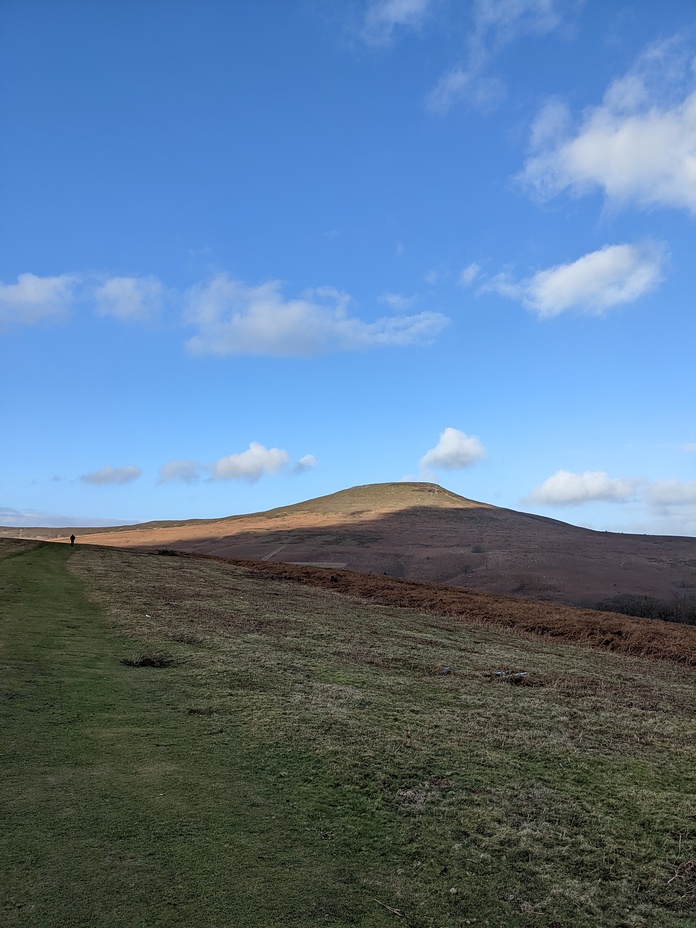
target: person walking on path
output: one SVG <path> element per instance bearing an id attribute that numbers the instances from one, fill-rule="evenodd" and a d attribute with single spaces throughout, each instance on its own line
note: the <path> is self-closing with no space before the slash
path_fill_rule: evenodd
<path id="1" fill-rule="evenodd" d="M 73 534 L 71 534 L 70 539 L 71 546 L 74 546 L 75 542 L 75 535 Z"/>

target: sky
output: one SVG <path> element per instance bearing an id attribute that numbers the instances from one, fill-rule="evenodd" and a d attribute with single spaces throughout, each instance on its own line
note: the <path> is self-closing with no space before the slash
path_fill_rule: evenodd
<path id="1" fill-rule="evenodd" d="M 176 0 L 0 0 L 0 383 L 1 409 L 0 525 L 60 525 L 219 517 L 266 510 L 362 484 L 407 480 L 434 481 L 463 496 L 600 530 L 696 536 L 696 8 L 691 0 Z"/>

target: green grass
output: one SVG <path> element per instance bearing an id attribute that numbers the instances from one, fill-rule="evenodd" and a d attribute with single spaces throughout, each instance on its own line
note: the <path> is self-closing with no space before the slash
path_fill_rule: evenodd
<path id="1" fill-rule="evenodd" d="M 224 564 L 77 546 L 0 544 L 0 566 L 2 778 L 0 922 L 1 926 L 190 926 L 242 928 L 408 925 L 425 928 L 462 926 L 692 926 L 696 923 L 693 671 L 515 637 L 506 631 L 366 604 L 308 588 L 264 580 Z M 173 656 L 168 667 L 127 666 L 122 660 L 159 652 Z M 494 673 L 501 669 L 529 671 L 528 685 L 513 685 Z"/>

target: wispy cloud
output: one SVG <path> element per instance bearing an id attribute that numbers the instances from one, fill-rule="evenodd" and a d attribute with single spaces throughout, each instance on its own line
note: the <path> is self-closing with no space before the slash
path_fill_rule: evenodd
<path id="1" fill-rule="evenodd" d="M 481 271 L 480 265 L 476 262 L 472 262 L 461 271 L 457 280 L 458 285 L 462 287 L 470 287 L 479 275 Z"/>
<path id="2" fill-rule="evenodd" d="M 118 467 L 107 465 L 99 470 L 79 477 L 82 482 L 94 485 L 123 484 L 131 482 L 140 477 L 142 472 L 136 465 L 130 465 Z"/>
<path id="3" fill-rule="evenodd" d="M 478 437 L 469 435 L 452 427 L 447 427 L 440 435 L 437 445 L 428 451 L 420 460 L 420 472 L 425 475 L 431 469 L 438 469 L 457 470 L 469 467 L 486 457 L 486 450 Z"/>
<path id="4" fill-rule="evenodd" d="M 645 496 L 652 516 L 650 531 L 658 531 L 663 534 L 696 536 L 696 480 L 680 481 L 673 479 L 666 479 L 653 482 L 647 487 Z"/>
<path id="5" fill-rule="evenodd" d="M 362 38 L 369 44 L 389 44 L 397 32 L 404 29 L 418 29 L 432 10 L 436 0 L 370 0 L 367 7 L 363 21 Z"/>
<path id="6" fill-rule="evenodd" d="M 97 312 L 104 316 L 112 316 L 122 321 L 145 321 L 158 315 L 162 307 L 163 289 L 161 282 L 154 276 L 145 277 L 111 277 L 95 289 L 94 294 Z"/>
<path id="7" fill-rule="evenodd" d="M 455 104 L 465 100 L 475 105 L 484 107 L 492 105 L 506 93 L 505 86 L 498 77 L 487 74 L 489 64 L 497 52 L 521 36 L 531 34 L 544 35 L 558 28 L 568 13 L 580 4 L 574 0 L 476 0 L 473 4 L 473 22 L 467 38 L 467 52 L 463 61 L 445 72 L 426 98 L 426 105 L 431 112 L 445 114 Z"/>
<path id="8" fill-rule="evenodd" d="M 647 501 L 655 506 L 666 507 L 686 505 L 696 505 L 696 480 L 685 482 L 673 479 L 656 481 L 650 485 L 646 492 Z"/>
<path id="9" fill-rule="evenodd" d="M 531 492 L 526 498 L 525 503 L 547 506 L 576 506 L 584 503 L 600 501 L 607 502 L 625 502 L 632 498 L 643 481 L 639 478 L 613 478 L 603 471 L 575 473 L 564 470 L 559 470 Z"/>
<path id="10" fill-rule="evenodd" d="M 15 284 L 0 283 L 0 323 L 30 325 L 42 322 L 64 319 L 74 304 L 93 306 L 98 315 L 113 316 L 123 321 L 141 321 L 151 318 L 160 311 L 164 289 L 157 277 L 113 277 L 99 280 L 98 275 L 85 272 L 44 277 L 31 273 L 20 274 Z"/>
<path id="11" fill-rule="evenodd" d="M 505 95 L 505 87 L 500 78 L 484 75 L 483 61 L 455 66 L 443 74 L 436 85 L 426 96 L 426 108 L 433 113 L 444 115 L 457 103 L 463 100 L 469 100 L 474 106 L 484 109 L 492 107 Z"/>
<path id="12" fill-rule="evenodd" d="M 430 343 L 449 323 L 449 318 L 438 312 L 405 313 L 418 299 L 395 293 L 384 293 L 378 299 L 392 310 L 390 314 L 369 322 L 350 313 L 350 295 L 331 287 L 308 289 L 295 298 L 285 298 L 280 281 L 270 281 L 259 286 L 250 286 L 221 273 L 180 293 L 166 288 L 156 276 L 135 277 L 117 276 L 107 278 L 88 273 L 43 277 L 28 273 L 20 275 L 16 284 L 0 284 L 0 326 L 13 323 L 30 324 L 62 318 L 69 306 L 77 302 L 93 309 L 97 315 L 113 317 L 123 322 L 145 322 L 159 315 L 165 302 L 183 305 L 184 312 L 179 324 L 197 331 L 186 343 L 192 354 L 224 356 L 238 355 L 311 357 L 321 354 L 385 347 L 403 347 Z"/>
<path id="13" fill-rule="evenodd" d="M 74 292 L 79 278 L 71 274 L 47 277 L 42 277 L 29 272 L 18 275 L 17 283 L 7 284 L 0 282 L 0 325 L 6 324 L 31 325 L 41 322 L 60 319 L 65 316 L 74 299 Z"/>
<path id="14" fill-rule="evenodd" d="M 317 460 L 315 456 L 311 454 L 307 454 L 300 458 L 293 467 L 294 472 L 299 473 L 303 473 L 313 469 L 317 464 Z"/>
<path id="15" fill-rule="evenodd" d="M 52 513 L 29 509 L 20 510 L 9 507 L 0 507 L 0 526 L 7 527 L 30 528 L 44 527 L 49 528 L 88 527 L 112 526 L 130 524 L 122 520 L 112 519 L 89 518 L 59 515 Z"/>
<path id="16" fill-rule="evenodd" d="M 203 468 L 201 464 L 195 461 L 187 459 L 178 459 L 165 463 L 160 469 L 157 484 L 176 482 L 182 482 L 191 483 L 195 482 L 200 478 Z"/>
<path id="17" fill-rule="evenodd" d="M 395 312 L 403 312 L 412 308 L 418 303 L 418 296 L 407 296 L 399 293 L 385 292 L 378 297 L 378 301 L 386 305 Z"/>
<path id="18" fill-rule="evenodd" d="M 578 195 L 600 188 L 609 202 L 617 206 L 635 205 L 643 208 L 668 207 L 696 212 L 696 94 L 694 69 L 678 43 L 672 41 L 649 47 L 630 72 L 614 81 L 608 88 L 601 103 L 586 110 L 575 124 L 567 107 L 562 101 L 551 101 L 539 113 L 532 130 L 532 152 L 521 175 L 522 181 L 539 196 L 547 198 L 566 190 Z"/>
<path id="19" fill-rule="evenodd" d="M 305 291 L 299 298 L 285 299 L 280 281 L 272 281 L 253 288 L 224 274 L 219 274 L 211 280 L 190 290 L 187 295 L 186 321 L 199 332 L 186 343 L 193 354 L 233 355 L 312 356 L 330 352 L 393 346 L 401 347 L 430 341 L 448 324 L 448 318 L 438 313 L 424 312 L 414 315 L 397 315 L 366 322 L 349 314 L 350 296 L 329 287 Z"/>
<path id="20" fill-rule="evenodd" d="M 657 244 L 623 244 L 605 246 L 572 262 L 555 266 L 538 272 L 530 277 L 517 280 L 506 274 L 497 275 L 481 285 L 478 292 L 493 292 L 518 301 L 542 318 L 551 318 L 571 309 L 599 316 L 616 305 L 632 302 L 656 288 L 663 279 L 663 269 L 665 262 L 665 247 Z"/>

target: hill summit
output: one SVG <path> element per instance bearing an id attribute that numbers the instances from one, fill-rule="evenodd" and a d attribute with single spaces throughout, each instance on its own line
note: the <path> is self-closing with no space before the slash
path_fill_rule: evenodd
<path id="1" fill-rule="evenodd" d="M 426 482 L 393 482 L 362 485 L 340 491 L 293 505 L 268 511 L 265 515 L 272 516 L 282 513 L 301 512 L 356 516 L 365 514 L 406 510 L 417 507 L 444 509 L 496 508 L 487 504 L 474 501 L 458 495 L 437 484 Z"/>

